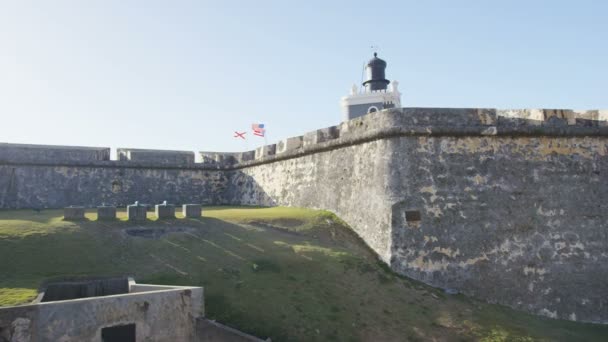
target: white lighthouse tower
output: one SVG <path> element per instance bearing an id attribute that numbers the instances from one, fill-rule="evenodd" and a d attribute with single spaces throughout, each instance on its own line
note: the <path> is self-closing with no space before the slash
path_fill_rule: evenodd
<path id="1" fill-rule="evenodd" d="M 352 87 L 350 95 L 342 97 L 341 104 L 345 121 L 384 109 L 401 107 L 400 94 L 398 90 L 398 82 L 385 79 L 385 71 L 387 64 L 385 61 L 377 57 L 377 52 L 374 56 L 367 64 L 366 68 L 367 80 L 362 84 L 364 89 L 360 90 L 355 84 Z"/>

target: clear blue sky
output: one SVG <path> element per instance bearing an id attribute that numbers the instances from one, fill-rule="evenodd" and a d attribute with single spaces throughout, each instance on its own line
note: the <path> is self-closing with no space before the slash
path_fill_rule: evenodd
<path id="1" fill-rule="evenodd" d="M 268 143 L 339 123 L 341 116 L 339 101 L 354 82 L 360 82 L 362 64 L 371 57 L 370 44 L 379 45 L 379 56 L 388 61 L 387 78 L 399 80 L 403 106 L 446 107 L 550 108 L 596 109 L 608 107 L 608 2 L 600 1 L 320 1 L 45 1 L 0 1 L 0 142 L 220 151 L 243 151 L 263 144 L 263 139 L 249 135 L 245 142 L 232 138 L 233 130 L 247 130 L 254 121 L 268 125 Z"/>

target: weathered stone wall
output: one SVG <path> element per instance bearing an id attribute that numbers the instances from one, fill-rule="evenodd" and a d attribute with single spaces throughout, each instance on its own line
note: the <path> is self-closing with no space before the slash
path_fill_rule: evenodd
<path id="1" fill-rule="evenodd" d="M 302 156 L 244 168 L 230 173 L 230 185 L 225 196 L 227 203 L 234 204 L 275 206 L 274 205 L 304 207 L 331 210 L 348 223 L 387 263 L 390 258 L 390 204 L 388 195 L 389 167 L 390 153 L 387 140 L 377 140 L 366 143 Z"/>
<path id="2" fill-rule="evenodd" d="M 55 162 L 59 160 L 66 161 L 93 161 L 110 160 L 110 148 L 100 147 L 57 146 L 47 145 L 12 144 L 4 143 L 0 143 L 0 162 Z"/>
<path id="3" fill-rule="evenodd" d="M 171 165 L 190 164 L 194 164 L 194 152 L 188 151 L 153 150 L 145 149 L 121 148 L 117 148 L 117 156 L 119 160 L 152 162 Z"/>
<path id="4" fill-rule="evenodd" d="M 79 342 L 83 341 L 102 342 L 101 333 L 102 328 L 128 324 L 136 324 L 136 341 L 197 341 L 196 319 L 203 316 L 203 289 L 195 287 L 165 287 L 162 291 L 146 292 L 43 303 L 13 307 L 0 308 L 0 339 L 4 338 L 13 341 L 33 342 L 38 341 L 52 341 Z"/>
<path id="5" fill-rule="evenodd" d="M 343 219 L 396 271 L 437 286 L 454 288 L 477 297 L 553 317 L 608 323 L 608 285 L 601 279 L 608 279 L 608 209 L 607 171 L 608 167 L 608 111 L 457 109 L 405 108 L 374 113 L 331 127 L 241 153 L 199 153 L 203 162 L 185 166 L 129 161 L 84 161 L 46 162 L 0 161 L 0 207 L 56 207 L 70 205 L 124 204 L 135 201 L 158 203 L 164 200 L 176 203 L 275 205 L 299 206 L 331 210 Z"/>
<path id="6" fill-rule="evenodd" d="M 398 198 L 393 208 L 393 247 L 391 265 L 398 272 L 439 287 L 455 288 L 472 296 L 553 317 L 576 320 L 608 322 L 608 179 L 607 139 L 598 137 L 417 137 L 393 139 L 395 177 L 392 191 Z M 404 211 L 420 211 L 422 220 L 407 222 Z"/>
<path id="7" fill-rule="evenodd" d="M 165 200 L 171 203 L 192 203 L 211 204 L 220 202 L 227 180 L 225 173 L 215 170 L 209 170 L 198 168 L 164 168 L 160 166 L 118 162 L 108 162 L 101 163 L 52 165 L 16 164 L 0 164 L 0 208 L 56 208 L 72 205 L 97 206 L 103 203 L 121 206 L 137 201 L 150 204 L 160 203 Z"/>
<path id="8" fill-rule="evenodd" d="M 314 144 L 306 144 L 293 150 L 239 163 L 231 174 L 228 198 L 230 203 L 302 206 L 332 210 L 345 220 L 396 271 L 436 286 L 455 289 L 480 298 L 552 317 L 595 322 L 608 322 L 608 259 L 608 184 L 605 172 L 608 168 L 608 128 L 605 111 L 533 110 L 500 111 L 489 109 L 404 109 L 374 114 L 346 122 L 337 127 L 337 133 Z"/>

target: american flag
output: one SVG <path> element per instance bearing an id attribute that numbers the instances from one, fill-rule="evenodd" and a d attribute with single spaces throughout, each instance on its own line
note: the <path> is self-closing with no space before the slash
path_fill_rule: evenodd
<path id="1" fill-rule="evenodd" d="M 265 133 L 264 124 L 252 124 L 252 126 L 253 134 L 257 136 L 264 137 L 265 135 Z"/>

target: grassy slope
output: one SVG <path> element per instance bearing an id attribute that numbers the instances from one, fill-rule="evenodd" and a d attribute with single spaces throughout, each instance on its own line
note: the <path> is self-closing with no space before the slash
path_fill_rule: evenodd
<path id="1" fill-rule="evenodd" d="M 121 220 L 109 223 L 95 221 L 95 213 L 87 214 L 88 222 L 66 222 L 61 220 L 61 211 L 44 211 L 38 214 L 28 211 L 0 211 L 0 305 L 13 305 L 32 300 L 41 281 L 72 276 L 133 274 L 139 282 L 205 286 L 206 316 L 262 337 L 271 336 L 273 341 L 292 340 L 369 340 L 439 340 L 528 341 L 532 340 L 599 341 L 608 340 L 608 326 L 575 323 L 540 318 L 498 306 L 485 304 L 460 296 L 448 296 L 423 284 L 396 276 L 382 265 L 354 234 L 330 213 L 293 208 L 205 208 L 203 219 L 151 220 L 137 226 L 146 228 L 167 229 L 178 227 L 185 230 L 155 239 L 128 236 L 123 229 L 133 227 L 120 212 Z"/>

